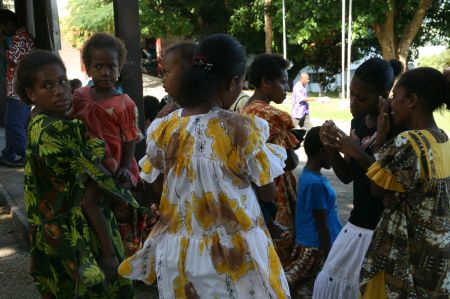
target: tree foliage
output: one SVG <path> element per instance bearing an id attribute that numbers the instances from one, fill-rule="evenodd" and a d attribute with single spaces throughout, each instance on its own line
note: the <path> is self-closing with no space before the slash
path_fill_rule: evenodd
<path id="1" fill-rule="evenodd" d="M 443 71 L 446 67 L 450 67 L 450 49 L 448 49 L 442 53 L 423 57 L 418 60 L 418 66 L 423 66 L 432 67 L 441 71 Z"/>
<path id="2" fill-rule="evenodd" d="M 68 12 L 68 16 L 62 23 L 62 29 L 68 41 L 76 48 L 81 48 L 85 40 L 95 32 L 114 32 L 114 22 L 113 5 L 112 0 L 69 0 L 67 6 Z"/>
<path id="3" fill-rule="evenodd" d="M 265 53 L 265 44 L 264 17 L 266 12 L 272 17 L 273 37 L 273 53 L 282 53 L 282 23 L 281 0 L 272 0 L 269 12 L 264 6 L 265 0 L 193 0 L 189 1 L 177 0 L 139 0 L 140 7 L 141 37 L 175 37 L 197 39 L 212 33 L 229 32 L 238 38 L 246 47 L 249 53 Z M 403 59 L 415 56 L 417 47 L 426 44 L 447 43 L 450 39 L 450 0 L 353 0 L 352 45 L 353 43 L 352 61 L 367 55 L 382 55 L 386 58 L 392 58 L 406 55 Z M 287 56 L 294 62 L 293 73 L 307 64 L 317 68 L 321 67 L 334 74 L 340 70 L 341 34 L 341 1 L 325 0 L 306 0 L 300 1 L 286 0 L 287 45 Z M 69 16 L 63 27 L 70 42 L 79 47 L 90 34 L 97 31 L 113 32 L 113 15 L 112 0 L 69 0 Z M 423 11 L 423 20 L 419 19 L 419 28 L 410 41 L 404 38 L 412 30 L 411 26 L 421 6 L 426 6 Z"/>

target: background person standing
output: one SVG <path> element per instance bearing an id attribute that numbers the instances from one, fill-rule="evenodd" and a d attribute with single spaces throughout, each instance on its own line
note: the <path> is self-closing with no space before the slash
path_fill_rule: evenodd
<path id="1" fill-rule="evenodd" d="M 25 125 L 30 115 L 30 107 L 23 103 L 15 93 L 13 87 L 13 81 L 16 74 L 18 63 L 24 55 L 35 49 L 35 45 L 31 36 L 20 24 L 17 16 L 14 12 L 4 9 L 0 9 L 0 29 L 5 36 L 11 36 L 11 44 L 5 55 L 7 63 L 6 91 L 7 99 L 6 108 L 4 117 L 5 135 L 6 143 L 5 147 L 2 151 L 2 155 L 0 158 L 0 163 L 12 167 L 24 167 L 26 140 L 26 130 Z"/>
<path id="2" fill-rule="evenodd" d="M 292 101 L 291 116 L 295 127 L 299 126 L 299 127 L 307 130 L 312 127 L 309 117 L 309 105 L 307 101 L 309 101 L 307 93 L 306 86 L 309 82 L 309 75 L 306 73 L 301 73 L 300 78 L 293 88 L 292 97 Z"/>

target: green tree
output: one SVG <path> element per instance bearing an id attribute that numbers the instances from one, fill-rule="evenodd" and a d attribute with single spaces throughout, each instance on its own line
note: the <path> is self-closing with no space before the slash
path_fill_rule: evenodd
<path id="1" fill-rule="evenodd" d="M 219 1 L 199 0 L 191 1 L 173 0 L 169 1 L 161 0 L 139 0 L 140 11 L 141 37 L 180 37 L 197 39 L 212 33 L 228 31 L 230 17 L 232 14 L 231 6 L 227 4 L 227 1 Z M 69 0 L 67 7 L 69 11 L 69 17 L 63 20 L 63 30 L 73 46 L 80 48 L 86 39 L 95 32 L 114 32 L 114 22 L 113 5 L 112 0 Z"/>
<path id="2" fill-rule="evenodd" d="M 418 59 L 418 66 L 423 66 L 432 67 L 441 71 L 443 71 L 446 67 L 450 67 L 450 49 L 448 49 L 442 53 L 436 55 L 426 56 Z"/>
<path id="3" fill-rule="evenodd" d="M 352 60 L 357 59 L 363 55 L 371 52 L 382 54 L 385 59 L 397 58 L 405 64 L 410 56 L 415 54 L 417 47 L 426 43 L 448 42 L 450 37 L 450 0 L 353 0 L 353 15 L 352 30 L 353 45 Z M 287 56 L 299 63 L 304 63 L 334 71 L 338 70 L 340 65 L 341 27 L 341 1 L 323 0 L 286 1 L 287 40 L 289 45 Z M 258 32 L 264 33 L 264 8 L 261 4 L 262 0 L 253 0 L 235 10 L 231 20 L 230 30 L 244 41 L 249 41 L 248 36 Z M 281 52 L 282 38 L 281 1 L 271 1 L 275 11 L 273 19 L 273 29 L 274 51 Z M 254 37 L 250 41 L 250 45 L 261 37 Z"/>
<path id="4" fill-rule="evenodd" d="M 68 41 L 76 48 L 81 48 L 85 40 L 95 32 L 107 32 L 114 33 L 114 22 L 113 5 L 112 0 L 69 0 L 67 4 L 68 16 L 62 23 L 62 29 Z"/>

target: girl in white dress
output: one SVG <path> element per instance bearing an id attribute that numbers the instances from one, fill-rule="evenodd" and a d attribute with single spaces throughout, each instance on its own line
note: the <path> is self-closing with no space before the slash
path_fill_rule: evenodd
<path id="1" fill-rule="evenodd" d="M 232 105 L 242 89 L 246 59 L 242 44 L 227 34 L 210 35 L 198 46 L 192 67 L 184 74 L 176 100 L 183 108 L 153 122 L 148 130 L 146 155 L 140 162 L 142 178 L 161 190 L 160 209 L 160 219 L 150 234 L 142 249 L 122 263 L 119 269 L 119 274 L 132 279 L 138 279 L 150 284 L 157 280 L 160 298 L 290 298 L 287 282 L 279 260 L 265 226 L 257 200 L 274 201 L 274 178 L 284 173 L 285 150 L 275 145 L 265 144 L 269 134 L 268 123 L 255 117 L 243 116 L 226 110 Z"/>

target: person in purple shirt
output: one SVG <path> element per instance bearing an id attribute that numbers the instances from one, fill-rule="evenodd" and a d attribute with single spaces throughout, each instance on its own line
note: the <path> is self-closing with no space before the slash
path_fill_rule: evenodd
<path id="1" fill-rule="evenodd" d="M 307 93 L 306 86 L 309 82 L 309 75 L 306 73 L 301 73 L 300 78 L 293 88 L 292 97 L 292 103 L 291 116 L 293 120 L 295 127 L 299 126 L 299 127 L 307 130 L 312 127 L 309 117 L 309 106 L 308 101 L 309 101 Z"/>

